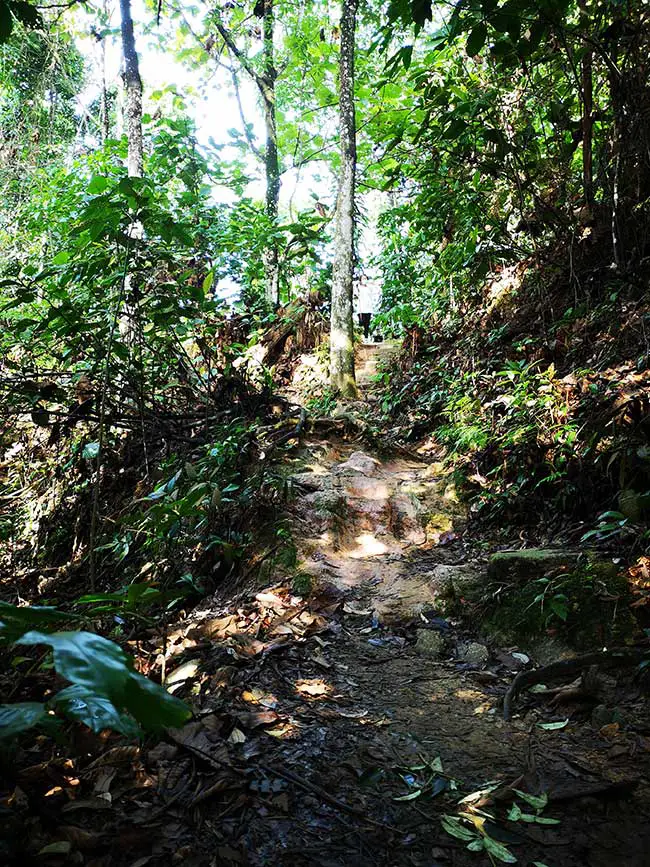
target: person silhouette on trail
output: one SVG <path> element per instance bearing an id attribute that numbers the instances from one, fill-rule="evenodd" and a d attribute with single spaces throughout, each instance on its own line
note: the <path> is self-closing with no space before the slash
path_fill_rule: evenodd
<path id="1" fill-rule="evenodd" d="M 358 321 L 363 330 L 365 340 L 369 340 L 371 320 L 373 313 L 377 310 L 381 292 L 378 281 L 370 279 L 366 276 L 362 276 L 359 281 L 358 286 L 357 299 Z"/>

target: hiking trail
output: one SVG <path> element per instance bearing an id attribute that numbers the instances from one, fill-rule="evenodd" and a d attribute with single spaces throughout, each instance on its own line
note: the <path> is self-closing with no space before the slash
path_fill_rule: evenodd
<path id="1" fill-rule="evenodd" d="M 501 700 L 508 685 L 527 660 L 518 648 L 499 648 L 480 634 L 480 624 L 460 622 L 443 614 L 442 599 L 483 573 L 483 557 L 463 537 L 464 515 L 443 465 L 401 456 L 374 454 L 358 442 L 307 435 L 284 461 L 290 495 L 284 519 L 298 552 L 295 566 L 280 566 L 268 555 L 256 583 L 227 600 L 222 592 L 169 631 L 163 647 L 168 688 L 192 702 L 196 719 L 132 761 L 143 793 L 135 802 L 113 797 L 110 817 L 89 807 L 88 827 L 111 833 L 120 852 L 128 845 L 131 856 L 118 862 L 131 865 L 157 864 L 357 867 L 468 867 L 500 863 L 496 855 L 467 849 L 468 841 L 506 847 L 521 865 L 544 864 L 554 867 L 605 867 L 649 864 L 650 832 L 647 769 L 650 744 L 642 735 L 611 728 L 606 734 L 572 720 L 549 731 L 538 727 L 539 709 L 522 709 L 510 724 L 502 719 Z M 506 820 L 513 803 L 536 814 L 513 790 L 549 798 L 541 815 L 560 824 Z M 367 394 L 378 366 L 391 347 L 363 347 L 359 381 Z M 560 706 L 549 717 L 562 722 L 571 712 Z M 116 774 L 128 790 L 129 771 L 121 764 Z M 96 768 L 95 787 L 106 780 Z"/>

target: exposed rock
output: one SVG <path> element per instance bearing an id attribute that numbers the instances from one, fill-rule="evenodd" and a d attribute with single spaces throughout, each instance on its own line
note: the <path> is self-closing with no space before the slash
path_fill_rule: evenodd
<path id="1" fill-rule="evenodd" d="M 423 544 L 426 539 L 425 531 L 422 525 L 421 516 L 422 511 L 419 501 L 413 496 L 407 494 L 397 493 L 390 498 L 389 507 L 389 526 L 392 533 L 399 539 L 406 539 L 414 544 Z"/>
<path id="2" fill-rule="evenodd" d="M 416 631 L 417 639 L 415 647 L 416 651 L 425 657 L 436 660 L 444 658 L 446 647 L 446 642 L 439 632 L 431 630 L 420 629 Z"/>
<path id="3" fill-rule="evenodd" d="M 452 602 L 467 594 L 468 590 L 476 585 L 481 578 L 481 574 L 474 565 L 456 565 L 438 564 L 428 573 L 427 578 L 430 590 L 434 599 L 442 599 L 448 602 Z"/>
<path id="4" fill-rule="evenodd" d="M 332 476 L 325 472 L 306 471 L 299 473 L 293 474 L 290 478 L 294 485 L 299 488 L 311 492 L 316 491 L 331 490 L 333 486 Z"/>
<path id="5" fill-rule="evenodd" d="M 488 578 L 494 580 L 523 579 L 542 577 L 551 570 L 564 566 L 571 567 L 575 566 L 581 556 L 581 552 L 561 549 L 523 549 L 511 551 L 503 551 L 493 554 L 490 558 L 488 566 Z"/>
<path id="6" fill-rule="evenodd" d="M 376 459 L 362 452 L 353 452 L 347 460 L 333 468 L 332 472 L 338 474 L 358 473 L 369 476 L 376 474 L 381 463 Z"/>
<path id="7" fill-rule="evenodd" d="M 466 642 L 458 646 L 457 651 L 458 659 L 463 662 L 476 665 L 486 663 L 489 657 L 489 653 L 486 646 L 477 642 Z"/>

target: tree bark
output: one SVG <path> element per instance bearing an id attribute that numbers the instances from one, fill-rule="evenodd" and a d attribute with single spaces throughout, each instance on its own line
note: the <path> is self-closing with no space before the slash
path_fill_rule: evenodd
<path id="1" fill-rule="evenodd" d="M 356 170 L 356 127 L 354 93 L 355 32 L 357 4 L 358 0 L 342 0 L 342 11 L 340 32 L 339 88 L 341 163 L 334 242 L 334 257 L 332 285 L 330 343 L 330 379 L 332 390 L 346 397 L 357 396 L 354 357 L 353 290 L 354 264 L 354 205 Z"/>
<path id="2" fill-rule="evenodd" d="M 260 88 L 263 97 L 266 134 L 265 164 L 266 182 L 266 211 L 273 233 L 277 225 L 278 219 L 280 185 L 280 175 L 277 136 L 275 83 L 277 76 L 274 60 L 274 31 L 275 20 L 273 0 L 264 0 L 263 34 L 264 54 L 264 70 Z M 277 240 L 274 233 L 265 252 L 265 278 L 267 303 L 272 306 L 279 305 L 279 261 Z"/>
<path id="3" fill-rule="evenodd" d="M 593 176 L 593 51 L 586 38 L 583 42 L 583 54 L 581 66 L 582 114 L 582 153 L 583 175 L 583 190 L 585 205 L 591 218 L 593 214 L 594 197 Z M 581 28 L 588 33 L 589 21 L 589 13 L 586 0 L 579 0 Z"/>
<path id="4" fill-rule="evenodd" d="M 253 67 L 246 56 L 237 46 L 232 34 L 218 18 L 215 22 L 216 27 L 230 52 L 239 62 L 256 84 L 262 98 L 266 135 L 266 142 L 264 156 L 266 189 L 265 208 L 271 226 L 272 234 L 264 254 L 265 286 L 265 298 L 270 307 L 279 305 L 279 256 L 275 229 L 278 221 L 280 186 L 280 170 L 278 153 L 275 82 L 278 74 L 275 65 L 275 52 L 274 43 L 275 21 L 274 0 L 263 0 L 263 69 L 261 74 Z M 253 152 L 257 154 L 256 148 L 252 147 Z"/>
<path id="5" fill-rule="evenodd" d="M 120 0 L 122 46 L 124 61 L 124 81 L 126 93 L 125 106 L 125 121 L 128 144 L 128 155 L 127 164 L 129 176 L 142 177 L 143 173 L 142 97 L 142 81 L 140 76 L 138 56 L 135 43 L 133 21 L 131 13 L 131 0 Z"/>

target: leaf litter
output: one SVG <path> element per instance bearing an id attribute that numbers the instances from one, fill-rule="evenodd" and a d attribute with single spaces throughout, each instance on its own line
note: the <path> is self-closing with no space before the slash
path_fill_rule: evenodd
<path id="1" fill-rule="evenodd" d="M 518 650 L 493 648 L 486 662 L 468 665 L 455 656 L 455 649 L 474 639 L 461 623 L 438 616 L 426 576 L 434 565 L 472 556 L 460 527 L 441 547 L 422 545 L 411 551 L 408 522 L 401 520 L 402 537 L 378 533 L 386 512 L 361 515 L 386 550 L 347 540 L 347 548 L 327 549 L 319 561 L 329 572 L 319 574 L 307 599 L 293 595 L 290 580 L 243 596 L 230 606 L 214 600 L 169 631 L 163 643 L 154 629 L 139 645 L 139 653 L 167 672 L 166 681 L 194 709 L 194 720 L 154 741 L 127 747 L 117 735 L 83 733 L 68 757 L 65 746 L 41 735 L 18 752 L 14 775 L 3 784 L 4 828 L 38 864 L 101 867 L 256 865 L 461 865 L 517 862 L 569 867 L 643 864 L 650 844 L 647 770 L 650 747 L 638 726 L 628 725 L 612 734 L 593 728 L 578 707 L 558 725 L 541 694 L 531 696 L 526 711 L 510 725 L 502 720 L 498 705 L 514 671 L 506 657 L 525 665 L 530 658 Z M 447 648 L 438 659 L 421 654 L 416 645 L 422 622 L 439 626 Z M 395 461 L 367 464 L 363 491 L 368 494 L 367 472 L 413 480 L 423 469 Z M 337 477 L 350 486 L 351 448 L 322 444 L 345 468 Z M 413 610 L 415 585 L 426 588 L 428 616 Z M 411 608 L 389 605 L 398 586 L 406 586 Z"/>

